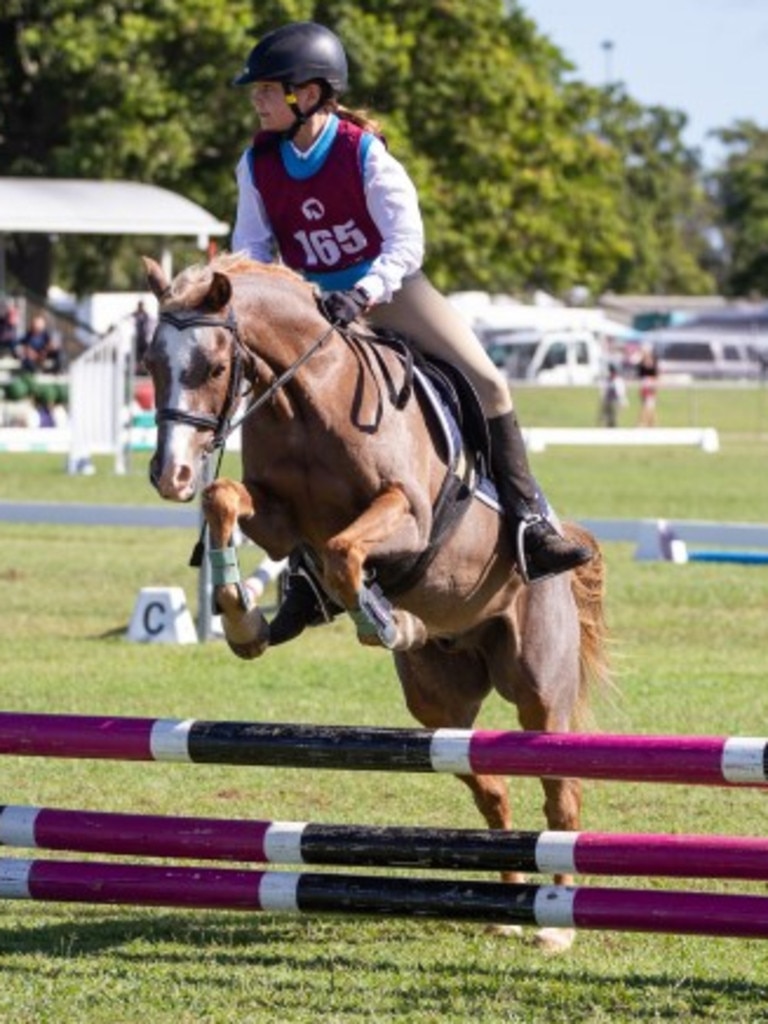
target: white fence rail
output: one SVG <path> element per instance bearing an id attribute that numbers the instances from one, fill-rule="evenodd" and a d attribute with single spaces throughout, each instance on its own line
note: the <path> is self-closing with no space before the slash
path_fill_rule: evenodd
<path id="1" fill-rule="evenodd" d="M 114 455 L 114 473 L 123 474 L 127 472 L 131 443 L 131 413 L 133 366 L 131 322 L 121 321 L 106 336 L 71 363 L 69 370 L 70 422 L 69 473 L 87 472 L 93 455 Z"/>

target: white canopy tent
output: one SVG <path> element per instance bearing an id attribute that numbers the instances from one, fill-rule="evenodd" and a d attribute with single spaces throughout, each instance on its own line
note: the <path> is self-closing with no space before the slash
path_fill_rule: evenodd
<path id="1" fill-rule="evenodd" d="M 221 236 L 229 233 L 229 224 L 218 220 L 200 206 L 178 194 L 157 186 L 134 182 L 8 177 L 0 177 L 0 296 L 5 292 L 4 236 L 13 233 L 136 235 L 167 237 L 179 236 L 196 237 L 198 246 L 205 249 L 211 236 Z M 165 250 L 163 262 L 170 263 Z"/>

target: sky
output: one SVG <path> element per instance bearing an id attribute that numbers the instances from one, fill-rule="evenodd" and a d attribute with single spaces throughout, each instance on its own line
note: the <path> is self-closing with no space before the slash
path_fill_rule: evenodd
<path id="1" fill-rule="evenodd" d="M 723 152 L 715 141 L 706 139 L 708 130 L 729 126 L 739 119 L 750 119 L 768 130 L 768 0 L 519 0 L 522 9 L 577 68 L 576 76 L 593 85 L 604 85 L 607 81 L 622 82 L 628 94 L 645 106 L 660 105 L 682 110 L 690 121 L 684 136 L 686 143 L 700 149 L 707 166 L 715 165 Z"/>

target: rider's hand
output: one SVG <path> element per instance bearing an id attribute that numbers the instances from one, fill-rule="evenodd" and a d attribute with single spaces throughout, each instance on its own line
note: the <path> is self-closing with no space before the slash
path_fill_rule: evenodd
<path id="1" fill-rule="evenodd" d="M 333 291 L 324 296 L 323 302 L 327 317 L 333 324 L 344 327 L 349 324 L 368 309 L 370 305 L 369 297 L 360 287 L 347 291 Z"/>

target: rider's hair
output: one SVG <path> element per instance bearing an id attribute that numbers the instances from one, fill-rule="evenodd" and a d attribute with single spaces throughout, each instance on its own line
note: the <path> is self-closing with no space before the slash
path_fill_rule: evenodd
<path id="1" fill-rule="evenodd" d="M 349 108 L 340 103 L 336 97 L 331 97 L 326 106 L 327 109 L 337 114 L 340 119 L 348 121 L 365 131 L 369 132 L 381 138 L 383 135 L 382 128 L 379 122 L 369 115 L 366 110 Z"/>

